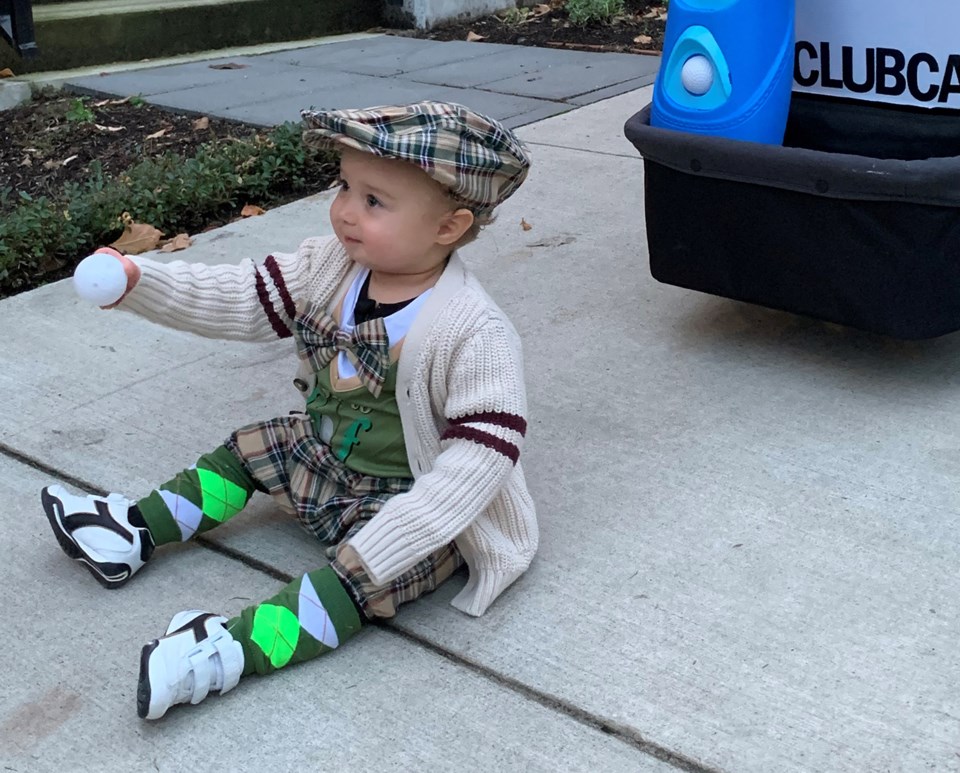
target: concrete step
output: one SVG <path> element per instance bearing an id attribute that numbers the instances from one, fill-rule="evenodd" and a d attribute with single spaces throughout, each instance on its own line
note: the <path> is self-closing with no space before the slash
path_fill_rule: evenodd
<path id="1" fill-rule="evenodd" d="M 17 74 L 59 70 L 119 62 L 129 62 L 237 46 L 262 44 L 365 30 L 380 24 L 382 0 L 76 0 L 65 2 L 39 2 L 35 2 L 33 10 L 39 56 L 21 61 L 10 47 L 0 43 L 0 68 L 9 67 Z"/>

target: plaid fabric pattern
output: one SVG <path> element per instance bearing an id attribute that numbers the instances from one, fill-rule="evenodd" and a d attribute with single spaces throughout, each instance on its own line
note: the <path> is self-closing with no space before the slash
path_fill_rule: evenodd
<path id="1" fill-rule="evenodd" d="M 488 215 L 517 189 L 526 177 L 530 164 L 526 150 L 513 133 L 497 121 L 458 104 L 424 101 L 406 106 L 386 106 L 355 110 L 303 110 L 301 114 L 307 127 L 303 135 L 304 143 L 316 147 L 333 147 L 340 145 L 381 156 L 401 159 L 417 164 L 448 190 L 454 198 L 479 215 Z"/>
<path id="2" fill-rule="evenodd" d="M 392 617 L 399 606 L 433 590 L 464 563 L 453 543 L 442 548 L 384 586 L 374 585 L 357 560 L 352 561 L 343 549 L 344 543 L 370 520 L 392 496 L 411 490 L 414 480 L 407 478 L 375 478 L 349 470 L 315 434 L 309 417 L 298 414 L 249 425 L 234 432 L 225 444 L 243 463 L 252 478 L 285 510 L 294 512 L 305 529 L 332 546 L 327 552 L 333 569 L 369 619 Z"/>
<path id="3" fill-rule="evenodd" d="M 353 553 L 342 549 L 342 542 L 331 565 L 351 595 L 357 600 L 368 619 L 386 619 L 394 616 L 399 606 L 434 590 L 453 574 L 464 562 L 454 543 L 449 544 L 431 554 L 385 586 L 378 587 L 374 585 Z M 348 537 L 363 527 L 363 522 L 359 522 L 350 528 Z"/>
<path id="4" fill-rule="evenodd" d="M 377 318 L 360 323 L 350 332 L 341 329 L 335 320 L 318 305 L 314 304 L 295 319 L 297 331 L 296 341 L 298 354 L 316 372 L 326 367 L 339 351 L 344 351 L 357 370 L 359 379 L 375 397 L 379 397 L 390 367 L 389 342 L 383 318 Z"/>

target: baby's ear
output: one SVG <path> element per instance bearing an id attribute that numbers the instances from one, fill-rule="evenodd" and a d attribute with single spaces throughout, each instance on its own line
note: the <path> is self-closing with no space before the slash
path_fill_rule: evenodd
<path id="1" fill-rule="evenodd" d="M 438 231 L 438 243 L 444 245 L 449 245 L 454 244 L 459 241 L 464 234 L 470 229 L 474 221 L 474 214 L 469 210 L 465 208 L 461 208 L 445 214 L 442 219 Z"/>

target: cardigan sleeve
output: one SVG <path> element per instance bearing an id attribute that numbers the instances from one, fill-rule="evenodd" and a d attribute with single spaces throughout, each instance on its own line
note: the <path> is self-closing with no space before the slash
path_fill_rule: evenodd
<path id="1" fill-rule="evenodd" d="M 452 541 L 486 509 L 505 484 L 519 457 L 526 428 L 526 399 L 523 382 L 522 356 L 516 334 L 499 320 L 493 320 L 456 351 L 447 378 L 447 398 L 443 407 L 448 425 L 441 435 L 441 451 L 431 470 L 419 476 L 410 491 L 391 498 L 378 513 L 348 542 L 374 583 L 383 584 L 406 571 L 428 555 Z"/>
<path id="2" fill-rule="evenodd" d="M 296 253 L 273 253 L 260 264 L 246 258 L 238 264 L 208 265 L 178 261 L 163 263 L 146 258 L 133 258 L 141 270 L 140 280 L 118 307 L 169 327 L 212 338 L 252 341 L 267 341 L 291 336 L 297 303 L 303 298 L 316 275 L 334 269 L 333 248 L 337 243 L 334 238 L 316 238 L 303 241 Z"/>

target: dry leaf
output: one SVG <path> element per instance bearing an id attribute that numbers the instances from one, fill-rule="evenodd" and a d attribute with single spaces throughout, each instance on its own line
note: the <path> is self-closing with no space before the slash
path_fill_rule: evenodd
<path id="1" fill-rule="evenodd" d="M 194 130 L 198 131 L 207 129 L 209 125 L 210 118 L 205 116 L 195 120 L 192 125 Z"/>
<path id="2" fill-rule="evenodd" d="M 128 215 L 124 219 L 125 226 L 123 234 L 109 246 L 125 254 L 139 254 L 151 250 L 156 249 L 163 236 L 162 232 L 152 226 L 133 222 Z"/>
<path id="3" fill-rule="evenodd" d="M 157 139 L 165 135 L 167 130 L 168 129 L 164 128 L 145 137 L 145 140 L 150 140 Z"/>
<path id="4" fill-rule="evenodd" d="M 62 164 L 54 160 L 48 160 L 43 163 L 43 169 L 51 170 L 57 168 Z"/>
<path id="5" fill-rule="evenodd" d="M 14 77 L 13 71 L 9 68 L 0 69 L 0 78 L 9 78 Z"/>
<path id="6" fill-rule="evenodd" d="M 162 243 L 161 251 L 166 253 L 183 250 L 191 246 L 192 244 L 192 239 L 187 233 L 181 233 L 173 238 Z"/>
<path id="7" fill-rule="evenodd" d="M 240 215 L 244 218 L 255 216 L 259 216 L 265 214 L 265 210 L 260 207 L 255 205 L 247 204 L 242 209 Z"/>
<path id="8" fill-rule="evenodd" d="M 472 42 L 476 42 L 484 40 L 486 36 L 479 35 L 473 31 L 469 31 L 465 41 Z"/>
<path id="9" fill-rule="evenodd" d="M 522 23 L 527 23 L 537 19 L 550 13 L 552 10 L 551 6 L 547 4 L 539 4 L 528 10 L 528 16 L 524 19 Z"/>
<path id="10" fill-rule="evenodd" d="M 650 19 L 658 17 L 661 9 L 650 9 L 640 18 L 646 19 Z"/>
<path id="11" fill-rule="evenodd" d="M 652 42 L 652 37 L 650 36 L 641 34 L 637 36 L 633 39 L 633 42 L 639 44 L 644 45 L 648 44 Z"/>
<path id="12" fill-rule="evenodd" d="M 26 155 L 20 164 L 20 166 L 25 167 L 29 167 L 33 165 L 33 161 L 30 155 Z"/>
<path id="13" fill-rule="evenodd" d="M 106 126 L 98 124 L 94 124 L 97 129 L 102 131 L 115 132 L 123 131 L 125 127 L 119 126 Z"/>
<path id="14" fill-rule="evenodd" d="M 212 69 L 223 70 L 227 70 L 244 69 L 249 65 L 238 63 L 228 62 L 228 63 L 208 65 Z"/>
<path id="15" fill-rule="evenodd" d="M 528 223 L 525 219 L 522 218 L 520 223 L 521 227 L 524 231 L 528 231 L 532 229 L 533 228 L 532 224 Z"/>

